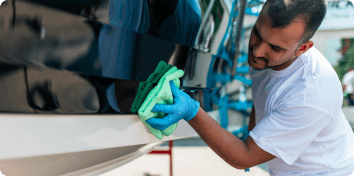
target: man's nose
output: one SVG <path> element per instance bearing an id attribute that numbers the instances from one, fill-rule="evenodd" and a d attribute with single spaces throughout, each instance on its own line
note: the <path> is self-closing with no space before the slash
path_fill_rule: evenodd
<path id="1" fill-rule="evenodd" d="M 266 43 L 262 42 L 260 42 L 257 46 L 253 47 L 253 51 L 252 51 L 254 56 L 257 57 L 264 57 L 266 52 Z"/>

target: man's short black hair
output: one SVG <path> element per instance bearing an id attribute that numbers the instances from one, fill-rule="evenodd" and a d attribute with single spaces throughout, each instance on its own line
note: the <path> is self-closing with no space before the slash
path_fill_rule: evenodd
<path id="1" fill-rule="evenodd" d="M 288 26 L 295 19 L 301 17 L 305 22 L 306 27 L 304 35 L 300 43 L 301 44 L 305 43 L 311 39 L 314 35 L 318 29 L 322 22 L 325 16 L 326 12 L 326 6 L 324 0 L 267 0 L 265 4 L 268 6 L 266 12 L 271 21 L 271 26 L 274 28 L 284 28 Z"/>

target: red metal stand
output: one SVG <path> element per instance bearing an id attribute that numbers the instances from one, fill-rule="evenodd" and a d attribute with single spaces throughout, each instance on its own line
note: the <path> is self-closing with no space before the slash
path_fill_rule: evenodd
<path id="1" fill-rule="evenodd" d="M 168 154 L 170 157 L 170 176 L 173 176 L 172 171 L 173 171 L 172 166 L 173 166 L 172 163 L 172 155 L 173 141 L 169 141 L 169 150 L 153 150 L 148 154 Z"/>

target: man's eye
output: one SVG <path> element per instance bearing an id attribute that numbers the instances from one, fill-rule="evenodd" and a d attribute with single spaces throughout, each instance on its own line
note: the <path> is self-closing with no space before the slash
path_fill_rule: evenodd
<path id="1" fill-rule="evenodd" d="M 280 52 L 281 50 L 273 46 L 272 45 L 272 49 L 276 52 Z"/>

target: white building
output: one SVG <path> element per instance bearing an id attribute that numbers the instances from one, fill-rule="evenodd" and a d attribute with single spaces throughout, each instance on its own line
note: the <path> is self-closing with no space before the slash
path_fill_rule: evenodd
<path id="1" fill-rule="evenodd" d="M 348 0 L 332 0 L 327 2 L 327 13 L 325 18 L 322 24 L 316 34 L 312 39 L 314 42 L 316 47 L 328 60 L 332 65 L 336 65 L 338 60 L 341 56 L 340 52 L 337 51 L 342 47 L 341 39 L 347 39 L 354 38 L 354 8 L 353 3 Z"/>

